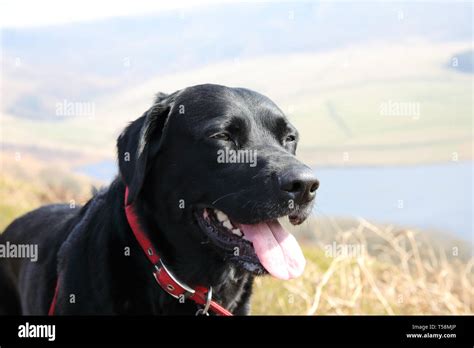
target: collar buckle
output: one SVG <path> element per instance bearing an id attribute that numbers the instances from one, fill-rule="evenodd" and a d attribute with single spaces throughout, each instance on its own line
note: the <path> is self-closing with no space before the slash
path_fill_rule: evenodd
<path id="1" fill-rule="evenodd" d="M 154 278 L 158 283 L 165 291 L 176 299 L 180 299 L 181 296 L 191 296 L 195 294 L 195 290 L 190 287 L 184 283 L 178 280 L 173 274 L 166 266 L 161 259 L 154 265 L 155 269 L 153 273 Z"/>

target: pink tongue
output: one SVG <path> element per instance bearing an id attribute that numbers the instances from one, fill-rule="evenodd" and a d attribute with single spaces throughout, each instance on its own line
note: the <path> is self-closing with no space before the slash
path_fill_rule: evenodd
<path id="1" fill-rule="evenodd" d="M 302 252 L 295 238 L 283 228 L 277 220 L 269 222 L 250 225 L 239 225 L 244 234 L 246 239 L 252 242 L 256 253 L 260 261 L 267 271 L 275 277 L 282 279 L 289 279 L 297 277 L 303 273 L 306 261 Z"/>

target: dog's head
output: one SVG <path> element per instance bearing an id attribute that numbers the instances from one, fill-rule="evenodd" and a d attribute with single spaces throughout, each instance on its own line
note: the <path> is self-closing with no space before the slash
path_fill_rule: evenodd
<path id="1" fill-rule="evenodd" d="M 246 89 L 207 84 L 187 88 L 169 95 L 159 94 L 154 105 L 140 118 L 132 123 L 120 136 L 118 142 L 120 174 L 129 189 L 129 202 L 137 205 L 153 219 L 155 226 L 148 226 L 151 231 L 158 230 L 160 243 L 166 243 L 171 256 L 186 253 L 191 257 L 197 253 L 219 258 L 224 262 L 230 262 L 255 274 L 268 273 L 285 280 L 301 274 L 306 262 L 296 241 L 276 220 L 287 216 L 292 224 L 301 224 L 310 213 L 318 184 L 312 170 L 296 159 L 295 154 L 299 134 L 275 104 L 265 96 Z"/>

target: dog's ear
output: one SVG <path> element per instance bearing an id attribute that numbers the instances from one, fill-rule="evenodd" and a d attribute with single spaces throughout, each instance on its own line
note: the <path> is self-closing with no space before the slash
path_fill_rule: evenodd
<path id="1" fill-rule="evenodd" d="M 122 132 L 117 141 L 119 170 L 122 180 L 128 188 L 128 195 L 127 204 L 132 203 L 141 190 L 149 167 L 146 162 L 157 154 L 163 140 L 163 135 L 165 131 L 166 125 L 171 108 L 170 102 L 166 99 L 164 94 L 160 93 L 157 97 L 155 104 L 138 119 L 133 122 Z"/>

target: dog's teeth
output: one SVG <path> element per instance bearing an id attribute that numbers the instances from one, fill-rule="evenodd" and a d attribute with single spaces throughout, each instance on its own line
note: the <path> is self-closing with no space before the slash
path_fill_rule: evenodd
<path id="1" fill-rule="evenodd" d="M 209 219 L 209 215 L 207 209 L 204 209 L 203 214 L 204 219 L 208 220 Z"/>
<path id="2" fill-rule="evenodd" d="M 224 221 L 223 226 L 230 230 L 232 230 L 233 227 L 230 221 L 229 220 L 225 220 L 227 221 Z"/>
<path id="3" fill-rule="evenodd" d="M 242 236 L 242 231 L 241 233 L 240 229 L 236 228 L 232 230 L 232 233 L 240 237 Z"/>
<path id="4" fill-rule="evenodd" d="M 220 211 L 216 211 L 217 219 L 221 222 L 227 221 L 228 219 L 227 215 Z"/>

